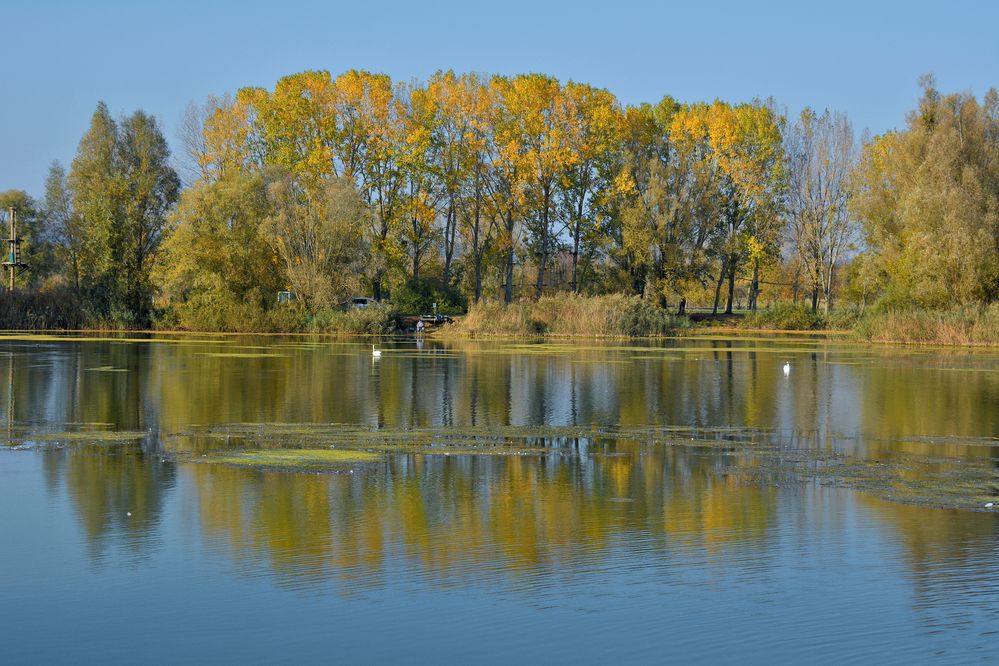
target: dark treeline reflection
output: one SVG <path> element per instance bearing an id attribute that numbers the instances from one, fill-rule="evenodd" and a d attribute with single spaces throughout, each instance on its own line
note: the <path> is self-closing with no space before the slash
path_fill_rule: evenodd
<path id="1" fill-rule="evenodd" d="M 988 439 L 999 437 L 999 378 L 996 355 L 879 350 L 809 340 L 687 340 L 648 346 L 631 344 L 578 346 L 445 342 L 386 342 L 381 360 L 371 358 L 370 343 L 337 343 L 326 339 L 235 337 L 164 342 L 4 342 L 0 354 L 7 378 L 0 389 L 10 439 L 86 427 L 149 432 L 141 444 L 75 445 L 42 454 L 48 488 L 68 495 L 96 555 L 116 539 L 139 554 L 155 543 L 166 500 L 174 492 L 191 511 L 184 516 L 210 547 L 229 552 L 240 567 L 264 571 L 289 587 L 324 583 L 346 592 L 379 585 L 401 565 L 442 586 L 495 578 L 532 588 L 613 566 L 615 552 L 648 550 L 658 567 L 695 552 L 707 565 L 752 562 L 766 567 L 790 522 L 830 520 L 827 508 L 803 499 L 817 492 L 814 487 L 780 484 L 779 471 L 761 470 L 767 484 L 747 483 L 747 471 L 760 462 L 717 448 L 688 448 L 605 437 L 575 442 L 579 454 L 516 457 L 399 455 L 350 475 L 294 474 L 166 462 L 157 454 L 191 426 L 248 422 L 356 423 L 386 429 L 459 426 L 572 425 L 606 428 L 647 425 L 740 428 L 783 445 L 837 449 L 886 459 L 907 453 L 987 460 L 998 455 Z M 862 510 L 874 513 L 904 548 L 918 592 L 931 601 L 942 582 L 924 573 L 957 560 L 984 573 L 998 527 L 993 515 L 929 510 L 864 500 Z M 779 368 L 787 360 L 794 368 L 787 378 Z"/>

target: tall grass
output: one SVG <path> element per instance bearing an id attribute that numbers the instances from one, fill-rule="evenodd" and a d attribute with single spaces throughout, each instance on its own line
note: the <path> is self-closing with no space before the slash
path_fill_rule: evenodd
<path id="1" fill-rule="evenodd" d="M 13 330 L 71 330 L 98 325 L 86 313 L 81 302 L 70 288 L 59 287 L 42 291 L 17 290 L 11 291 L 4 290 L 0 297 L 0 329 Z"/>
<path id="2" fill-rule="evenodd" d="M 825 328 L 826 324 L 824 317 L 819 313 L 813 313 L 810 308 L 804 305 L 779 304 L 772 307 L 749 314 L 741 321 L 740 326 L 745 328 L 792 331 L 816 330 Z"/>
<path id="3" fill-rule="evenodd" d="M 871 341 L 919 344 L 962 345 L 999 345 L 999 302 L 985 307 L 956 307 L 949 310 L 890 310 L 868 314 L 859 320 L 854 329 L 859 337 Z"/>
<path id="4" fill-rule="evenodd" d="M 157 327 L 161 329 L 211 332 L 320 333 L 365 334 L 383 334 L 393 332 L 397 325 L 395 311 L 386 306 L 376 305 L 363 309 L 309 311 L 292 304 L 280 304 L 265 310 L 256 302 L 239 302 L 221 299 L 210 302 L 214 307 L 206 307 L 204 302 L 192 299 L 163 313 L 157 322 Z"/>
<path id="5" fill-rule="evenodd" d="M 636 337 L 661 337 L 675 334 L 679 330 L 690 325 L 685 317 L 678 317 L 635 296 L 613 295 L 587 297 L 569 294 L 542 297 L 540 300 L 507 305 L 500 303 L 481 303 L 473 305 L 465 316 L 450 330 L 454 333 L 472 336 L 543 336 Z"/>
<path id="6" fill-rule="evenodd" d="M 311 332 L 355 334 L 383 334 L 393 332 L 397 327 L 397 318 L 394 310 L 384 305 L 372 304 L 365 308 L 356 308 L 343 311 L 335 310 L 326 310 L 307 316 L 304 322 L 304 330 Z"/>

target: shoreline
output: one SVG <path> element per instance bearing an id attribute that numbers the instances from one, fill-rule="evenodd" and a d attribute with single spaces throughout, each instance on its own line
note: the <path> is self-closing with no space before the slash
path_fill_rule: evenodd
<path id="1" fill-rule="evenodd" d="M 601 334 L 544 333 L 536 334 L 486 333 L 471 333 L 463 331 L 427 330 L 422 335 L 423 339 L 442 341 L 528 341 L 537 343 L 554 342 L 566 343 L 591 340 L 618 342 L 629 341 L 655 341 L 706 338 L 714 335 L 735 339 L 757 335 L 793 338 L 828 338 L 834 342 L 880 346 L 955 349 L 999 349 L 999 343 L 987 342 L 955 342 L 869 339 L 850 329 L 787 330 L 784 329 L 704 326 L 694 325 L 669 335 L 651 336 L 636 336 Z M 410 339 L 418 337 L 413 332 L 363 333 L 328 331 L 220 331 L 169 329 L 117 329 L 96 328 L 92 329 L 0 329 L 0 340 L 106 336 L 110 339 L 131 335 L 154 336 L 200 336 L 218 338 L 230 336 L 279 337 L 311 337 L 373 339 L 397 338 Z"/>

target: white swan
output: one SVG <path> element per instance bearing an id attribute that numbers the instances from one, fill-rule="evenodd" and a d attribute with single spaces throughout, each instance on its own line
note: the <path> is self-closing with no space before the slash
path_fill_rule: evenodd
<path id="1" fill-rule="evenodd" d="M 372 357 L 375 358 L 380 358 L 382 353 L 381 350 L 378 350 L 375 345 L 372 345 Z"/>
<path id="2" fill-rule="evenodd" d="M 783 373 L 786 377 L 790 374 L 791 368 L 789 362 L 785 362 L 783 366 Z"/>

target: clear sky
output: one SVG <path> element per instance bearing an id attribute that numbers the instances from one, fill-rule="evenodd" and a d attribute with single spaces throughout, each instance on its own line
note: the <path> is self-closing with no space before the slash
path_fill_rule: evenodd
<path id="1" fill-rule="evenodd" d="M 723 99 L 737 102 L 771 95 L 792 114 L 806 105 L 848 112 L 857 128 L 879 132 L 900 126 L 918 96 L 917 76 L 933 71 L 942 90 L 983 92 L 999 84 L 999 2 L 984 0 L 809 2 L 805 0 L 765 2 L 730 1 L 644 2 L 625 0 L 558 2 L 507 0 L 497 2 L 413 0 L 402 2 L 303 2 L 298 0 L 90 1 L 2 0 L 0 7 L 0 83 L 0 191 L 15 187 L 40 197 L 48 164 L 56 158 L 68 167 L 98 99 L 106 101 L 113 113 L 122 114 L 141 108 L 157 116 L 176 151 L 176 126 L 188 102 L 250 85 L 271 87 L 280 76 L 308 69 L 327 69 L 335 74 L 353 68 L 384 72 L 399 80 L 424 79 L 438 69 L 492 73 L 540 72 L 606 87 L 627 104 L 657 100 L 667 93 L 684 101 Z"/>

